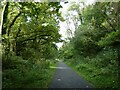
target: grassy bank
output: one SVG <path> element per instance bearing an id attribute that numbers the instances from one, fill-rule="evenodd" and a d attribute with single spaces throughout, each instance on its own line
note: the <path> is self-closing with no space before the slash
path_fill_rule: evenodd
<path id="1" fill-rule="evenodd" d="M 3 84 L 2 82 L 3 86 L 1 87 L 6 88 L 48 88 L 49 85 L 51 81 L 55 71 L 55 69 L 49 67 L 52 66 L 56 66 L 56 62 L 55 64 L 52 60 L 49 64 L 48 66 L 46 62 L 37 62 L 37 63 L 32 65 L 31 63 L 26 62 L 26 64 L 21 63 L 17 64 L 17 67 L 10 69 L 4 69 L 2 75 L 3 75 L 2 80 L 3 78 Z M 45 66 L 47 67 L 42 67 Z"/>
<path id="2" fill-rule="evenodd" d="M 69 60 L 65 63 L 67 64 L 71 67 L 77 72 L 78 72 L 79 75 L 83 77 L 83 78 L 89 82 L 96 88 L 118 88 L 117 81 L 117 76 L 114 76 L 116 75 L 112 73 L 109 69 L 104 67 L 102 68 L 98 68 L 95 66 L 91 64 L 85 63 L 75 63 L 75 64 L 70 62 L 70 60 Z"/>

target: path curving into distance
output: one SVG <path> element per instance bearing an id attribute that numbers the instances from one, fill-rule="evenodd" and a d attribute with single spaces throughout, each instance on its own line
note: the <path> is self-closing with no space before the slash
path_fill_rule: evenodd
<path id="1" fill-rule="evenodd" d="M 49 87 L 50 88 L 92 88 L 93 86 L 89 83 L 86 81 L 81 77 L 73 70 L 69 67 L 63 62 L 59 62 L 57 66 L 58 67 L 50 67 L 52 68 L 56 68 L 56 71 L 52 81 Z"/>

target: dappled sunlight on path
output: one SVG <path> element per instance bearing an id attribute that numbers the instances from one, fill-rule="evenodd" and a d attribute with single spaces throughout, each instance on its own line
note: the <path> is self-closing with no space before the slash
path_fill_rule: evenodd
<path id="1" fill-rule="evenodd" d="M 67 67 L 56 67 L 50 66 L 50 68 L 61 69 L 70 69 Z"/>

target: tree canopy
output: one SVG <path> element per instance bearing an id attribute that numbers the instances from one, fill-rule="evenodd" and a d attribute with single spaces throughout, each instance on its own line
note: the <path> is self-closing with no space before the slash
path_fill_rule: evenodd
<path id="1" fill-rule="evenodd" d="M 80 72 L 91 74 L 91 72 L 96 73 L 100 73 L 98 74 L 93 75 L 93 77 L 89 77 L 89 80 L 94 77 L 96 78 L 100 75 L 104 77 L 102 69 L 106 70 L 106 73 L 113 75 L 116 75 L 118 79 L 120 76 L 120 70 L 119 72 L 120 64 L 120 29 L 119 25 L 120 19 L 120 6 L 120 2 L 96 2 L 91 5 L 87 5 L 86 7 L 85 3 L 77 3 L 79 4 L 74 3 L 70 6 L 69 11 L 70 12 L 75 12 L 78 14 L 74 15 L 72 13 L 67 17 L 71 19 L 67 19 L 66 21 L 72 20 L 74 24 L 75 28 L 75 32 L 74 32 L 72 37 L 68 38 L 69 40 L 69 42 L 65 42 L 63 46 L 60 51 L 62 56 L 66 62 L 70 63 Z M 115 84 L 113 85 L 112 81 L 109 81 L 113 87 L 118 87 L 120 81 L 115 79 L 118 84 Z M 94 80 L 93 79 L 93 83 L 102 83 L 98 81 L 94 82 Z M 97 70 L 100 72 L 96 72 L 93 67 L 96 67 L 96 71 Z M 89 69 L 93 68 L 93 70 L 89 71 Z M 80 8 L 82 4 L 83 8 Z M 72 29 L 69 29 L 69 31 L 72 31 Z M 98 66 L 101 69 L 97 69 Z M 112 87 L 110 86 L 108 85 L 108 87 Z M 114 68 L 115 70 L 111 69 Z M 69 34 L 70 36 L 72 35 L 70 34 Z M 113 72 L 115 71 L 116 69 L 116 72 Z M 71 15 L 72 17 L 69 16 Z"/>

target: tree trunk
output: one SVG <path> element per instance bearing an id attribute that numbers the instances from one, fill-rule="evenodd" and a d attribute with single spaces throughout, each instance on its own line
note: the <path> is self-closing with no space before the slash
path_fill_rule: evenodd
<path id="1" fill-rule="evenodd" d="M 6 0 L 4 2 L 5 4 L 1 10 L 0 9 L 1 12 L 0 21 L 1 19 L 0 24 L 0 36 L 2 32 L 3 23 L 4 19 L 3 20 L 4 16 L 3 18 L 5 11 L 6 7 L 8 6 L 8 2 L 6 2 Z"/>

